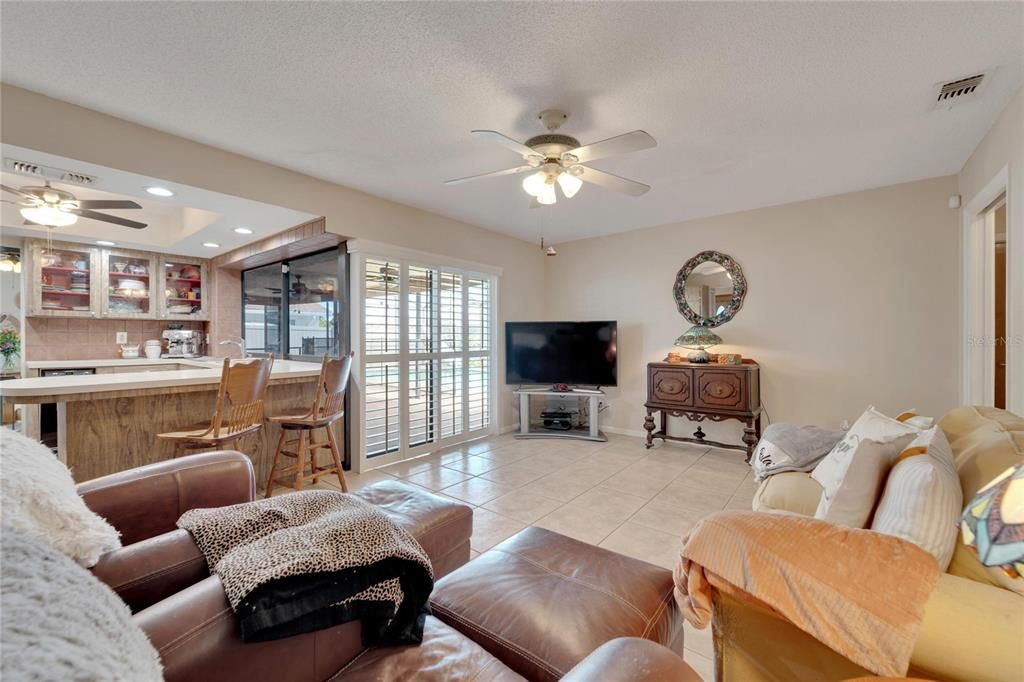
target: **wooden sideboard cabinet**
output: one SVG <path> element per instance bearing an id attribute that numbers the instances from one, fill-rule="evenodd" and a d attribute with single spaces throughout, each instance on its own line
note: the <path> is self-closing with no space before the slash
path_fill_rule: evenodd
<path id="1" fill-rule="evenodd" d="M 744 360 L 742 365 L 732 365 L 708 363 L 648 363 L 646 414 L 644 427 L 647 432 L 646 447 L 651 448 L 655 438 L 711 445 L 745 451 L 748 463 L 761 434 L 761 407 L 759 385 L 759 365 L 751 360 Z M 718 422 L 735 418 L 745 425 L 741 444 L 716 442 L 707 439 L 699 424 L 692 438 L 667 435 L 667 416 L 684 416 L 695 423 L 707 420 Z M 660 413 L 660 429 L 656 430 L 655 412 Z"/>

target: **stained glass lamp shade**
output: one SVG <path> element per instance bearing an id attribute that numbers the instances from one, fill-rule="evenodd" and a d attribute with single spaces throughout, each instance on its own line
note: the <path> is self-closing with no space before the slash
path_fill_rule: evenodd
<path id="1" fill-rule="evenodd" d="M 980 490 L 965 508 L 961 520 L 961 529 L 964 544 L 974 550 L 982 564 L 989 567 L 999 567 L 1012 579 L 1020 579 L 1024 572 L 1024 462 L 1008 469 Z"/>
<path id="2" fill-rule="evenodd" d="M 707 327 L 702 325 L 695 325 L 677 338 L 674 345 L 694 349 L 688 356 L 689 362 L 705 363 L 710 361 L 710 356 L 705 349 L 722 343 L 722 339 Z"/>

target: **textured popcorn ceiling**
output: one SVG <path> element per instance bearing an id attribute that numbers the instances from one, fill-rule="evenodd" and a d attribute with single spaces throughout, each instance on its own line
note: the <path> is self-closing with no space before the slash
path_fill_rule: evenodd
<path id="1" fill-rule="evenodd" d="M 525 239 L 544 235 L 557 242 L 958 172 L 1024 77 L 1024 3 L 488 3 L 2 3 L 2 80 L 94 109 Z M 641 127 L 659 140 L 656 149 L 594 163 L 596 167 L 653 185 L 650 193 L 635 199 L 590 185 L 552 209 L 530 209 L 515 176 L 449 187 L 442 180 L 515 165 L 515 154 L 469 137 L 470 128 L 492 128 L 522 140 L 543 131 L 533 115 L 552 106 L 571 112 L 563 131 L 587 143 Z M 980 99 L 949 111 L 931 111 L 934 84 L 995 68 L 991 83 Z"/>

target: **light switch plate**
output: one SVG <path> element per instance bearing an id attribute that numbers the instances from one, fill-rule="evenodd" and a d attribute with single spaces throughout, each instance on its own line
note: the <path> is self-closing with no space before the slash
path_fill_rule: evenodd
<path id="1" fill-rule="evenodd" d="M 127 332 L 123 331 L 118 331 L 120 332 L 116 332 L 116 343 L 121 344 L 127 343 L 128 339 Z"/>

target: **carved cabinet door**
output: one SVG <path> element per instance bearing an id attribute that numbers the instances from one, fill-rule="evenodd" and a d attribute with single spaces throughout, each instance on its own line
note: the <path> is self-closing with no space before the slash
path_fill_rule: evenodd
<path id="1" fill-rule="evenodd" d="M 696 395 L 695 403 L 698 407 L 736 409 L 744 409 L 746 402 L 745 383 L 738 370 L 726 370 L 696 369 L 695 373 Z"/>
<path id="2" fill-rule="evenodd" d="M 683 407 L 693 405 L 692 379 L 691 370 L 682 368 L 654 368 L 651 373 L 649 386 L 651 394 L 649 399 L 653 402 L 673 404 Z"/>

